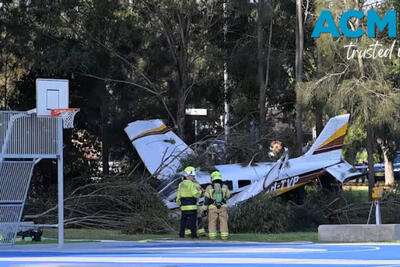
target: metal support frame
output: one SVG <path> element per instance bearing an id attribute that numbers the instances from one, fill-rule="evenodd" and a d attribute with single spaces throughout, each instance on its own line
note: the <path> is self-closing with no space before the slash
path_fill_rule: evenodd
<path id="1" fill-rule="evenodd" d="M 370 207 L 367 223 L 368 225 L 370 222 L 370 221 L 372 214 L 373 207 L 375 206 L 375 215 L 376 225 L 380 225 L 382 220 L 381 221 L 381 216 L 380 209 L 379 200 L 373 200 Z"/>
<path id="2" fill-rule="evenodd" d="M 58 244 L 59 248 L 62 248 L 64 244 L 64 194 L 63 187 L 64 189 L 63 182 L 63 121 L 61 117 L 57 117 L 58 121 L 58 141 L 59 139 L 58 146 L 57 164 L 58 172 Z"/>
<path id="3" fill-rule="evenodd" d="M 58 247 L 63 247 L 64 243 L 64 219 L 63 164 L 63 133 L 64 123 L 62 117 L 38 116 L 30 112 L 0 111 L 0 144 L 1 148 L 0 161 L 0 245 L 10 245 L 14 244 L 16 236 L 22 216 L 23 209 L 27 195 L 31 179 L 34 166 L 42 159 L 57 159 L 58 199 L 58 224 L 54 225 L 41 225 L 43 226 L 58 227 Z"/>
<path id="4" fill-rule="evenodd" d="M 380 211 L 379 200 L 376 200 L 375 206 L 376 206 L 375 214 L 376 218 L 376 225 L 380 225 L 381 223 L 381 216 Z"/>

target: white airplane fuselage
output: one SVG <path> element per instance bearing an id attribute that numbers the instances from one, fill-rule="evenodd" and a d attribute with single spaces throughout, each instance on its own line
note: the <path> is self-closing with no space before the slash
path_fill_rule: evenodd
<path id="1" fill-rule="evenodd" d="M 332 176 L 342 183 L 347 179 L 362 174 L 341 158 L 342 147 L 348 124 L 349 114 L 334 117 L 330 120 L 309 150 L 302 156 L 290 160 L 286 150 L 277 162 L 261 162 L 249 165 L 234 164 L 220 165 L 214 167 L 221 172 L 221 176 L 231 191 L 233 197 L 228 201 L 228 205 L 233 205 L 250 198 L 263 191 L 274 192 L 278 195 L 304 185 L 319 177 L 328 174 Z M 175 177 L 180 165 L 180 160 L 195 152 L 159 120 L 137 121 L 129 124 L 125 130 L 150 173 L 167 182 L 166 186 L 159 191 L 168 207 L 173 208 L 178 207 L 175 203 L 177 185 L 180 179 Z M 210 183 L 210 172 L 197 171 L 196 180 L 204 187 Z"/>

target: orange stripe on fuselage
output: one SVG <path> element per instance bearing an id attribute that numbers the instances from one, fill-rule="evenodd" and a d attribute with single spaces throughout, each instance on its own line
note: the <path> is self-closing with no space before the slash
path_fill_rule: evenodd
<path id="1" fill-rule="evenodd" d="M 347 122 L 332 135 L 326 140 L 315 150 L 313 154 L 316 154 L 326 152 L 337 149 L 341 148 L 344 142 L 344 138 L 346 134 L 348 126 Z"/>
<path id="2" fill-rule="evenodd" d="M 169 131 L 169 130 L 164 124 L 159 127 L 154 129 L 152 129 L 148 130 L 138 135 L 131 139 L 131 143 L 132 142 L 140 138 L 150 135 L 159 134 L 163 134 Z"/>

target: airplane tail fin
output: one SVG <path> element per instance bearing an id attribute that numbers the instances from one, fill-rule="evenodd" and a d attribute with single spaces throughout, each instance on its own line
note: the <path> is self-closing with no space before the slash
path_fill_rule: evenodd
<path id="1" fill-rule="evenodd" d="M 125 131 L 149 172 L 161 179 L 165 179 L 175 174 L 180 165 L 180 160 L 193 152 L 179 137 L 175 134 L 160 120 L 156 119 L 157 120 L 136 121 L 128 124 Z"/>
<path id="2" fill-rule="evenodd" d="M 303 156 L 309 156 L 318 155 L 335 159 L 340 158 L 345 136 L 347 131 L 349 118 L 351 116 L 348 114 L 332 117 L 328 122 L 325 127 L 309 150 Z"/>

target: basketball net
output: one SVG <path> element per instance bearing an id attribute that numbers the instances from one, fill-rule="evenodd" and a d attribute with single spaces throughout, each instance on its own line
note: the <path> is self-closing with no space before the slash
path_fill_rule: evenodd
<path id="1" fill-rule="evenodd" d="M 74 128 L 73 121 L 74 123 L 74 119 L 75 115 L 81 110 L 78 108 L 61 108 L 57 109 L 52 109 L 51 112 L 51 117 L 62 117 L 63 121 L 63 128 L 65 129 L 69 129 Z"/>

